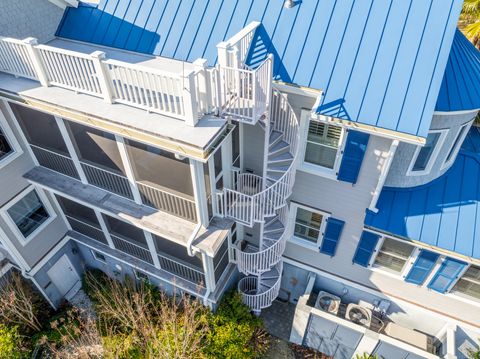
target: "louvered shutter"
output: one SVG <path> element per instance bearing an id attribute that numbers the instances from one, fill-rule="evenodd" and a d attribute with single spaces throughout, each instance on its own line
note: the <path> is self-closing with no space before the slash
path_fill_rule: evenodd
<path id="1" fill-rule="evenodd" d="M 350 130 L 349 129 L 343 154 L 342 160 L 337 178 L 342 181 L 348 182 L 354 184 L 356 183 L 366 150 L 370 136 L 368 134 L 356 131 Z"/>
<path id="2" fill-rule="evenodd" d="M 439 269 L 431 281 L 428 286 L 431 289 L 441 293 L 445 293 L 457 279 L 460 274 L 467 264 L 459 260 L 447 257 L 442 263 Z"/>
<path id="3" fill-rule="evenodd" d="M 405 279 L 406 282 L 422 285 L 432 270 L 439 257 L 439 254 L 425 250 L 421 250 L 414 264 Z"/>
<path id="4" fill-rule="evenodd" d="M 345 223 L 344 221 L 340 220 L 331 217 L 328 218 L 325 232 L 322 243 L 320 248 L 320 252 L 331 256 L 335 256 L 337 246 Z"/>
<path id="5" fill-rule="evenodd" d="M 371 232 L 363 231 L 355 253 L 353 260 L 353 262 L 362 266 L 367 267 L 369 263 L 376 246 L 380 238 L 380 236 Z"/>

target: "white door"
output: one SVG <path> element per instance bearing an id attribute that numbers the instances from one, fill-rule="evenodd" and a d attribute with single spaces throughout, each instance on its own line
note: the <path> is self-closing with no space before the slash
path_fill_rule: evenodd
<path id="1" fill-rule="evenodd" d="M 74 295 L 76 293 L 68 293 L 73 289 L 79 287 L 80 282 L 80 278 L 78 274 L 75 270 L 67 255 L 63 255 L 48 271 L 47 273 L 52 282 L 57 288 L 62 296 L 66 296 L 67 293 Z"/>

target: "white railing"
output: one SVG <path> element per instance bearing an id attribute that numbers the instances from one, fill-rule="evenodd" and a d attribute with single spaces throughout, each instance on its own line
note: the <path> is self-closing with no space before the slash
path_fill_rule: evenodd
<path id="1" fill-rule="evenodd" d="M 29 44 L 28 39 L 24 40 L 19 40 L 10 38 L 0 37 L 0 71 L 12 74 L 12 75 L 22 77 L 33 79 L 37 79 L 35 67 L 29 52 Z"/>
<path id="2" fill-rule="evenodd" d="M 132 192 L 128 178 L 125 176 L 117 174 L 112 172 L 84 162 L 80 161 L 81 166 L 84 172 L 88 182 L 90 184 L 121 196 L 131 199 L 133 198 Z"/>
<path id="3" fill-rule="evenodd" d="M 196 112 L 194 108 L 196 101 L 194 96 L 196 91 L 189 91 L 194 88 L 194 71 L 185 76 L 179 74 L 175 74 L 151 68 L 141 66 L 137 64 L 130 64 L 114 60 L 107 60 L 103 62 L 107 69 L 109 78 L 113 91 L 113 95 L 116 102 L 123 103 L 151 111 L 174 116 L 185 120 L 190 117 Z M 187 97 L 184 92 L 188 93 Z"/>
<path id="4" fill-rule="evenodd" d="M 224 210 L 225 216 L 253 227 L 253 222 L 263 222 L 266 216 L 271 216 L 275 215 L 275 211 L 285 205 L 287 199 L 291 194 L 293 188 L 295 177 L 295 160 L 294 160 L 282 176 L 274 183 L 263 191 L 253 195 L 242 193 L 237 185 L 236 190 L 224 189 Z M 272 111 L 274 122 L 271 129 L 280 131 L 284 133 L 283 140 L 289 144 L 291 153 L 294 159 L 297 157 L 299 141 L 299 126 L 298 121 L 286 97 L 276 90 L 273 93 L 273 99 L 272 104 L 275 106 Z M 244 177 L 252 176 L 252 182 L 257 176 L 250 174 L 244 174 Z"/>
<path id="5" fill-rule="evenodd" d="M 270 270 L 275 265 L 281 261 L 283 253 L 285 249 L 288 230 L 287 231 L 288 217 L 288 211 L 285 205 L 279 212 L 278 219 L 283 224 L 284 228 L 283 232 L 279 238 L 269 247 L 263 250 L 261 249 L 257 252 L 252 253 L 243 251 L 237 247 L 234 249 L 236 250 L 237 266 L 240 272 L 249 275 L 259 275 Z"/>
<path id="6" fill-rule="evenodd" d="M 142 203 L 146 205 L 188 220 L 192 222 L 197 222 L 196 209 L 196 205 L 194 200 L 188 199 L 143 183 L 137 181 L 137 185 L 142 199 Z"/>
<path id="7" fill-rule="evenodd" d="M 69 157 L 47 149 L 31 144 L 30 145 L 31 149 L 40 165 L 47 168 L 65 175 L 78 179 L 79 177 L 73 160 Z"/>
<path id="8" fill-rule="evenodd" d="M 242 293 L 242 297 L 244 304 L 248 306 L 254 311 L 259 311 L 270 306 L 277 296 L 278 296 L 280 289 L 283 265 L 283 262 L 279 262 L 275 267 L 278 273 L 278 277 L 276 281 L 272 287 L 266 290 L 263 289 L 258 283 L 258 277 L 249 276 L 244 278 L 239 281 L 238 286 L 238 290 Z"/>
<path id="9" fill-rule="evenodd" d="M 238 121 L 250 124 L 254 124 L 265 115 L 268 110 L 271 91 L 271 87 L 273 66 L 273 57 L 269 56 L 256 70 L 242 69 L 234 67 L 218 66 L 218 70 L 220 75 L 220 94 L 222 113 L 227 116 L 231 116 Z"/>
<path id="10" fill-rule="evenodd" d="M 239 32 L 229 39 L 221 43 L 217 46 L 219 52 L 220 62 L 225 61 L 224 64 L 232 67 L 243 67 L 247 56 L 251 47 L 252 41 L 257 28 L 260 26 L 261 22 L 254 21 L 249 24 Z"/>
<path id="11" fill-rule="evenodd" d="M 50 84 L 83 93 L 100 97 L 103 97 L 101 86 L 99 79 L 99 75 L 96 70 L 94 60 L 91 55 L 88 55 L 77 52 L 66 50 L 44 45 L 38 45 L 36 48 L 39 52 Z"/>
<path id="12" fill-rule="evenodd" d="M 199 286 L 205 287 L 205 276 L 203 272 L 197 269 L 193 268 L 161 254 L 157 254 L 160 264 L 160 268 L 172 274 L 188 281 L 196 285 L 201 285 Z"/>
<path id="13" fill-rule="evenodd" d="M 115 249 L 119 250 L 125 253 L 133 256 L 141 260 L 150 264 L 153 264 L 152 256 L 150 251 L 148 249 L 136 244 L 124 239 L 112 234 L 109 234 L 113 242 Z"/>

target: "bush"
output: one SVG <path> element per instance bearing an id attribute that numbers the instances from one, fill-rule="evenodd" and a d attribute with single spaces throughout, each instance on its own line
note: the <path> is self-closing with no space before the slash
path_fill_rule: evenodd
<path id="1" fill-rule="evenodd" d="M 19 333 L 18 326 L 10 327 L 0 324 L 0 358 L 5 359 L 11 359 L 28 358 L 28 350 L 25 345 L 23 338 Z"/>
<path id="2" fill-rule="evenodd" d="M 240 293 L 233 291 L 226 294 L 219 307 L 217 313 L 210 315 L 210 330 L 207 335 L 204 351 L 207 356 L 211 358 L 226 358 L 230 359 L 241 358 L 256 358 L 262 355 L 268 350 L 269 346 L 268 336 L 264 330 L 262 321 L 251 313 L 249 308 L 243 304 Z"/>

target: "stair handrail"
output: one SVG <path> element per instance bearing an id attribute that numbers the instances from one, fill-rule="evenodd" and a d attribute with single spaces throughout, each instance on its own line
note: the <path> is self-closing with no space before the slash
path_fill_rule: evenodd
<path id="1" fill-rule="evenodd" d="M 271 129 L 282 132 L 282 138 L 290 145 L 290 149 L 293 159 L 285 173 L 273 184 L 269 186 L 265 189 L 253 195 L 247 195 L 238 191 L 229 189 L 229 193 L 237 193 L 245 198 L 248 197 L 248 202 L 250 202 L 252 207 L 251 214 L 254 217 L 249 221 L 252 226 L 254 221 L 263 221 L 266 214 L 273 215 L 275 210 L 279 208 L 283 205 L 285 200 L 291 193 L 293 186 L 293 180 L 296 170 L 296 162 L 298 154 L 299 144 L 299 125 L 297 117 L 289 103 L 287 98 L 279 91 L 273 88 L 272 104 L 271 111 L 278 110 L 278 105 L 285 105 L 287 114 L 283 116 L 276 116 Z M 281 201 L 277 199 L 267 206 L 266 202 L 270 200 L 275 194 L 280 195 Z M 227 201 L 224 206 L 228 206 Z M 271 210 L 266 211 L 267 208 Z"/>
<path id="2" fill-rule="evenodd" d="M 284 231 L 282 234 L 274 244 L 262 250 L 252 253 L 242 251 L 240 248 L 236 248 L 237 254 L 237 263 L 239 270 L 246 274 L 250 274 L 255 275 L 263 273 L 269 270 L 281 260 L 284 250 L 286 246 L 286 241 L 287 235 L 289 231 L 288 224 L 288 213 L 286 205 L 280 211 L 278 218 L 280 222 L 284 225 Z M 244 265 L 244 263 L 250 263 L 256 259 L 254 258 L 261 258 L 262 256 L 266 256 L 267 253 L 274 251 L 278 254 L 274 256 L 279 257 L 262 266 L 257 263 L 253 266 L 258 270 L 254 271 L 246 270 L 247 265 Z M 241 270 L 245 268 L 245 271 Z"/>

